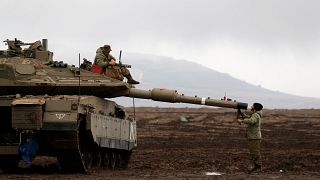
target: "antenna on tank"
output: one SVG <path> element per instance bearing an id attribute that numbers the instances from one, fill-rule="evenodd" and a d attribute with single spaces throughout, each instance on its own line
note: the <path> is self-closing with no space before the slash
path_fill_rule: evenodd
<path id="1" fill-rule="evenodd" d="M 121 58 L 122 54 L 122 50 L 120 50 L 119 59 L 119 66 L 122 67 L 122 62 Z"/>
<path id="2" fill-rule="evenodd" d="M 133 102 L 132 100 L 133 106 L 133 120 L 135 121 L 136 112 L 135 111 L 135 99 L 133 96 L 132 98 Z M 122 54 L 122 50 L 120 50 L 119 57 L 119 64 L 120 68 L 123 67 L 122 64 L 122 59 L 121 61 Z"/>
<path id="3" fill-rule="evenodd" d="M 132 100 L 133 98 L 133 120 L 135 121 L 136 112 L 135 111 L 135 98 L 133 96 Z"/>
<path id="4" fill-rule="evenodd" d="M 81 89 L 81 85 L 80 87 L 81 83 L 80 85 L 81 81 L 80 76 L 80 59 L 81 57 L 79 52 L 78 66 L 79 70 L 78 68 L 78 74 L 77 72 L 78 76 L 78 102 L 80 105 L 80 101 Z"/>
<path id="5" fill-rule="evenodd" d="M 133 101 L 133 120 L 135 121 L 136 112 L 135 111 L 135 99 L 136 98 L 132 97 Z M 122 55 L 122 50 L 120 50 L 119 59 L 119 63 L 120 67 L 122 67 L 122 63 L 121 59 Z"/>
<path id="6" fill-rule="evenodd" d="M 122 50 L 120 50 L 119 59 L 119 63 L 121 66 L 122 62 L 121 60 Z"/>

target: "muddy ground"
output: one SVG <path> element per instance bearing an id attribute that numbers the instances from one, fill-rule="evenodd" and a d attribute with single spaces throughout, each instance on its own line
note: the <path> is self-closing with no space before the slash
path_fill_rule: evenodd
<path id="1" fill-rule="evenodd" d="M 264 116 L 262 126 L 263 143 L 262 150 L 263 172 L 250 175 L 246 173 L 250 165 L 246 143 L 244 125 L 240 125 L 234 122 L 235 111 L 227 109 L 191 108 L 139 108 L 135 109 L 138 129 L 138 148 L 134 150 L 129 166 L 127 170 L 94 170 L 86 174 L 62 174 L 55 164 L 50 165 L 48 159 L 43 157 L 37 159 L 31 169 L 21 171 L 10 174 L 0 174 L 1 179 L 93 179 L 320 179 L 320 110 L 264 110 Z M 190 122 L 181 122 L 181 117 L 187 118 Z M 211 175 L 215 173 L 221 173 L 221 175 Z M 132 113 L 132 109 L 127 109 Z"/>

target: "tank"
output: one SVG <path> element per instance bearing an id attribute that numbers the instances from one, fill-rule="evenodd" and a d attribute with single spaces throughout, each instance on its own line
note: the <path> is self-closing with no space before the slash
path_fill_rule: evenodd
<path id="1" fill-rule="evenodd" d="M 127 168 L 133 149 L 137 147 L 137 137 L 136 122 L 134 118 L 126 113 L 123 107 L 108 98 L 121 97 L 132 97 L 172 103 L 187 103 L 237 109 L 247 109 L 247 103 L 243 103 L 229 100 L 187 96 L 180 94 L 175 90 L 156 88 L 149 90 L 138 89 L 125 82 L 110 78 L 103 74 L 94 72 L 90 62 L 85 59 L 82 64 L 77 67 L 63 62 L 53 60 L 53 53 L 48 50 L 48 41 L 45 39 L 31 43 L 25 43 L 16 39 L 5 41 L 9 49 L 0 51 L 0 112 L 1 116 L 0 123 L 0 170 L 12 170 L 23 164 L 30 165 L 36 156 L 52 156 L 57 158 L 60 168 L 65 171 L 72 172 L 85 172 L 93 168 Z"/>

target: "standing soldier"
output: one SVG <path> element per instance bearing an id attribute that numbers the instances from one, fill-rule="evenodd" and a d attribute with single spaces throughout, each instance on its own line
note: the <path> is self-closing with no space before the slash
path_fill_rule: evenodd
<path id="1" fill-rule="evenodd" d="M 103 47 L 99 47 L 96 52 L 95 61 L 94 59 L 94 64 L 102 68 L 106 75 L 112 78 L 114 78 L 122 81 L 124 76 L 125 77 L 126 77 L 128 81 L 126 81 L 130 84 L 139 84 L 139 82 L 133 79 L 128 69 L 124 67 L 113 67 L 116 63 L 116 59 L 110 54 L 111 48 L 111 46 L 109 45 L 104 45 Z"/>
<path id="2" fill-rule="evenodd" d="M 238 123 L 243 123 L 247 125 L 246 130 L 246 136 L 248 140 L 248 147 L 250 154 L 251 159 L 253 164 L 253 168 L 248 172 L 251 173 L 255 171 L 261 171 L 262 166 L 261 165 L 261 157 L 260 153 L 261 147 L 261 129 L 262 111 L 261 111 L 263 107 L 262 104 L 258 103 L 254 103 L 252 107 L 251 108 L 252 114 L 250 115 L 241 113 L 242 117 L 244 117 L 244 119 L 238 119 Z"/>

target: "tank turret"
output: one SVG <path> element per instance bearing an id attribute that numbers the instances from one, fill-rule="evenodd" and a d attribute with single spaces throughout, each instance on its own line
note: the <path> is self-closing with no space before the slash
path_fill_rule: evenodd
<path id="1" fill-rule="evenodd" d="M 117 167 L 126 167 L 129 161 L 132 150 L 137 146 L 136 121 L 128 115 L 123 108 L 115 102 L 104 98 L 123 97 L 132 97 L 172 103 L 186 103 L 237 109 L 247 109 L 247 104 L 234 101 L 217 100 L 208 98 L 186 96 L 182 94 L 178 94 L 176 90 L 172 90 L 156 88 L 151 90 L 145 90 L 134 88 L 128 83 L 111 78 L 103 74 L 91 72 L 91 64 L 87 59 L 78 67 L 63 62 L 53 60 L 53 53 L 48 50 L 47 40 L 25 43 L 19 40 L 6 40 L 9 49 L 0 51 L 0 113 L 2 117 L 0 123 L 0 170 L 16 168 L 20 159 L 30 165 L 36 155 L 56 156 L 61 168 L 68 171 L 79 171 L 84 172 L 94 167 L 107 167 L 113 169 Z M 120 64 L 120 66 L 131 67 L 128 65 Z M 23 45 L 29 47 L 22 49 Z"/>

